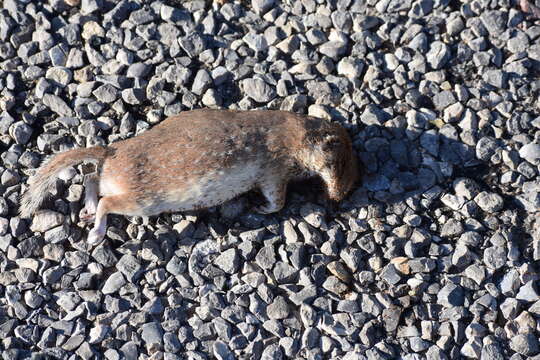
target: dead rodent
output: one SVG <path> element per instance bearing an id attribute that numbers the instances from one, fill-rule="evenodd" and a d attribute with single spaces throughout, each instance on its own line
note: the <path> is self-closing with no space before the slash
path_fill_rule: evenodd
<path id="1" fill-rule="evenodd" d="M 252 189 L 259 189 L 267 200 L 266 205 L 255 209 L 262 213 L 278 212 L 284 205 L 287 182 L 319 175 L 325 184 L 330 199 L 339 201 L 349 192 L 359 177 L 358 163 L 346 130 L 338 124 L 312 117 L 281 111 L 193 110 L 167 119 L 141 135 L 103 147 L 81 148 L 58 154 L 43 165 L 29 181 L 29 188 L 21 198 L 20 215 L 28 218 L 39 208 L 62 170 L 82 162 L 94 162 L 97 166 L 97 173 L 85 179 L 85 220 L 91 221 L 95 216 L 95 224 L 87 239 L 92 245 L 102 240 L 106 231 L 106 217 L 108 213 L 136 216 L 149 216 L 171 211 L 185 211 L 210 207 L 220 204 Z"/>

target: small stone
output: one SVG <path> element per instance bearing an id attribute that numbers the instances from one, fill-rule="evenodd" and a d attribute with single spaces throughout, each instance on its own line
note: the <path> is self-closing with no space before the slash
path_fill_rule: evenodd
<path id="1" fill-rule="evenodd" d="M 371 104 L 369 104 L 365 109 L 361 116 L 360 115 L 360 119 L 364 124 L 369 125 L 383 125 L 384 121 L 386 121 L 386 114 L 382 112 L 382 110 L 375 105 Z"/>
<path id="2" fill-rule="evenodd" d="M 65 49 L 65 47 L 60 44 L 49 49 L 49 56 L 51 60 L 52 65 L 55 67 L 60 66 L 64 66 L 66 65 L 67 55 Z"/>
<path id="3" fill-rule="evenodd" d="M 209 74 L 207 70 L 201 69 L 197 72 L 197 73 L 193 81 L 192 90 L 193 93 L 197 95 L 202 95 L 210 88 L 213 83 L 213 81 Z"/>
<path id="4" fill-rule="evenodd" d="M 262 103 L 266 103 L 272 101 L 276 96 L 276 91 L 271 87 L 264 81 L 260 79 L 256 78 L 249 78 L 242 81 L 244 93 L 249 97 L 258 102 Z"/>
<path id="5" fill-rule="evenodd" d="M 519 153 L 520 157 L 524 159 L 530 163 L 536 165 L 540 164 L 540 144 L 530 143 L 526 145 L 525 145 L 520 148 Z"/>
<path id="6" fill-rule="evenodd" d="M 500 70 L 485 70 L 482 75 L 482 79 L 487 83 L 497 88 L 507 88 L 507 73 Z"/>
<path id="7" fill-rule="evenodd" d="M 465 356 L 469 358 L 479 358 L 481 354 L 482 345 L 479 341 L 474 338 L 470 339 L 465 343 L 461 349 L 460 353 Z"/>
<path id="8" fill-rule="evenodd" d="M 514 351 L 522 355 L 527 356 L 533 356 L 539 353 L 540 350 L 539 345 L 538 337 L 531 333 L 525 334 L 519 334 L 510 338 L 510 348 Z"/>
<path id="9" fill-rule="evenodd" d="M 81 299 L 76 293 L 72 292 L 68 292 L 61 295 L 56 302 L 60 307 L 66 311 L 70 311 L 74 310 L 77 305 L 81 302 Z"/>
<path id="10" fill-rule="evenodd" d="M 438 92 L 433 98 L 433 102 L 437 110 L 443 110 L 445 109 L 456 102 L 455 96 L 454 95 L 452 91 L 446 90 L 444 91 Z"/>
<path id="11" fill-rule="evenodd" d="M 166 270 L 170 273 L 176 276 L 185 273 L 186 269 L 187 269 L 187 265 L 185 260 L 177 256 L 173 256 L 166 266 Z"/>
<path id="12" fill-rule="evenodd" d="M 299 48 L 301 43 L 299 38 L 297 35 L 293 35 L 286 38 L 277 44 L 276 47 L 283 52 L 287 54 L 291 54 Z M 278 34 L 276 34 L 276 41 L 280 38 Z M 267 39 L 269 37 L 268 36 L 266 32 L 265 33 Z"/>
<path id="13" fill-rule="evenodd" d="M 473 199 L 480 191 L 480 187 L 478 185 L 474 180 L 466 178 L 458 178 L 453 183 L 453 187 L 455 192 L 457 196 L 463 197 L 469 200 Z"/>
<path id="14" fill-rule="evenodd" d="M 115 101 L 117 99 L 118 95 L 118 90 L 113 86 L 109 84 L 103 84 L 93 91 L 92 94 L 100 101 L 106 103 L 111 103 Z"/>
<path id="15" fill-rule="evenodd" d="M 350 283 L 352 278 L 351 279 L 351 275 L 347 269 L 341 262 L 337 261 L 333 261 L 327 265 L 328 270 L 334 275 L 342 281 L 346 283 Z"/>
<path id="16" fill-rule="evenodd" d="M 428 64 L 435 70 L 442 68 L 450 59 L 451 55 L 450 51 L 447 45 L 442 42 L 438 41 L 434 41 L 431 45 L 430 49 L 426 56 Z"/>
<path id="17" fill-rule="evenodd" d="M 101 1 L 97 0 L 82 0 L 80 1 L 81 5 L 81 13 L 85 15 L 89 15 L 95 11 L 99 10 L 101 3 Z M 76 6 L 79 4 L 79 0 L 69 0 L 68 4 L 72 6 Z"/>
<path id="18" fill-rule="evenodd" d="M 111 294 L 117 292 L 120 288 L 126 284 L 126 281 L 124 277 L 121 272 L 115 272 L 109 276 L 105 282 L 101 291 L 102 291 L 104 295 Z"/>
<path id="19" fill-rule="evenodd" d="M 462 287 L 452 283 L 448 283 L 438 292 L 437 297 L 437 303 L 446 307 L 462 306 L 464 302 L 464 292 Z"/>
<path id="20" fill-rule="evenodd" d="M 235 358 L 234 355 L 229 348 L 226 343 L 223 342 L 218 340 L 213 343 L 213 353 L 217 360 L 230 360 Z"/>
<path id="21" fill-rule="evenodd" d="M 334 60 L 338 60 L 346 53 L 347 49 L 347 42 L 339 41 L 330 41 L 326 42 L 319 46 L 318 50 L 321 54 L 325 55 Z"/>
<path id="22" fill-rule="evenodd" d="M 401 276 L 394 265 L 390 263 L 386 265 L 383 269 L 380 274 L 381 278 L 389 284 L 391 285 L 395 285 L 401 281 Z"/>
<path id="23" fill-rule="evenodd" d="M 483 257 L 485 265 L 490 268 L 495 270 L 503 267 L 506 263 L 507 256 L 504 248 L 500 246 L 493 246 L 484 250 L 484 257 Z"/>
<path id="24" fill-rule="evenodd" d="M 46 244 L 43 248 L 43 255 L 45 259 L 48 259 L 56 262 L 60 262 L 63 258 L 65 253 L 64 249 L 61 245 L 57 244 Z"/>
<path id="25" fill-rule="evenodd" d="M 73 77 L 73 73 L 70 69 L 62 67 L 52 67 L 47 70 L 45 77 L 46 79 L 51 81 L 55 85 L 60 87 L 64 87 L 68 85 L 71 81 Z"/>
<path id="26" fill-rule="evenodd" d="M 149 322 L 151 323 L 146 323 L 141 326 L 142 331 L 141 332 L 141 337 L 147 347 L 156 344 L 163 344 L 163 332 L 162 328 L 159 323 L 155 322 Z"/>
<path id="27" fill-rule="evenodd" d="M 74 353 L 84 360 L 89 360 L 96 357 L 97 353 L 96 352 L 90 345 L 88 342 L 83 342 Z"/>
<path id="28" fill-rule="evenodd" d="M 138 78 L 143 78 L 147 75 L 149 74 L 152 69 L 152 67 L 151 66 L 144 63 L 133 63 L 128 67 L 126 75 L 129 77 Z"/>
<path id="29" fill-rule="evenodd" d="M 34 232 L 44 232 L 60 225 L 64 222 L 64 216 L 60 213 L 49 210 L 40 210 L 34 215 L 31 226 L 30 225 L 30 230 Z"/>
<path id="30" fill-rule="evenodd" d="M 476 155 L 478 159 L 485 161 L 489 161 L 495 152 L 499 147 L 499 145 L 495 139 L 490 137 L 482 137 L 478 142 L 476 146 Z"/>
<path id="31" fill-rule="evenodd" d="M 17 144 L 26 144 L 30 139 L 33 132 L 32 127 L 21 121 L 19 121 L 10 126 L 9 131 L 10 136 L 14 139 Z"/>
<path id="32" fill-rule="evenodd" d="M 507 296 L 512 296 L 516 293 L 520 286 L 519 272 L 515 269 L 512 269 L 506 273 L 503 277 L 499 285 L 499 287 L 502 293 Z"/>
<path id="33" fill-rule="evenodd" d="M 274 4 L 275 0 L 251 0 L 251 4 L 253 8 L 257 14 L 262 15 L 269 11 Z"/>
<path id="34" fill-rule="evenodd" d="M 179 43 L 182 49 L 192 58 L 201 55 L 207 47 L 205 39 L 201 35 L 197 33 L 192 33 L 180 39 Z"/>
<path id="35" fill-rule="evenodd" d="M 446 221 L 441 230 L 441 237 L 452 237 L 459 236 L 463 233 L 464 229 L 463 225 L 460 221 L 456 219 L 451 218 Z"/>
<path id="36" fill-rule="evenodd" d="M 491 36 L 496 37 L 502 34 L 506 30 L 507 26 L 506 27 L 508 17 L 506 11 L 492 10 L 487 10 L 481 12 L 480 18 L 483 24 L 486 28 Z"/>
<path id="37" fill-rule="evenodd" d="M 348 289 L 347 285 L 341 282 L 337 277 L 333 276 L 328 276 L 322 285 L 324 289 L 339 295 L 345 293 Z"/>
<path id="38" fill-rule="evenodd" d="M 277 296 L 272 303 L 267 306 L 267 314 L 270 319 L 274 319 L 278 320 L 280 319 L 284 319 L 288 317 L 290 312 L 289 307 L 284 297 L 280 296 Z"/>
<path id="39" fill-rule="evenodd" d="M 240 265 L 240 260 L 237 249 L 232 248 L 225 251 L 221 254 L 214 260 L 214 264 L 224 271 L 229 274 L 234 274 L 238 269 Z"/>
<path id="40" fill-rule="evenodd" d="M 452 264 L 458 267 L 459 268 L 463 268 L 468 265 L 473 261 L 473 257 L 472 253 L 468 248 L 467 246 L 458 244 L 456 247 L 454 252 L 452 256 Z"/>
<path id="41" fill-rule="evenodd" d="M 274 265 L 276 261 L 276 259 L 274 249 L 272 246 L 266 246 L 260 249 L 255 258 L 257 265 L 258 265 L 263 269 L 271 269 Z"/>
<path id="42" fill-rule="evenodd" d="M 264 36 L 260 34 L 257 34 L 250 32 L 243 37 L 243 41 L 253 50 L 259 52 L 266 51 L 268 48 L 268 44 Z"/>
<path id="43" fill-rule="evenodd" d="M 103 324 L 101 324 L 97 323 L 94 327 L 90 328 L 88 344 L 94 344 L 101 343 L 105 338 L 111 331 L 111 327 Z"/>
<path id="44" fill-rule="evenodd" d="M 273 274 L 275 279 L 279 284 L 290 283 L 294 282 L 297 276 L 296 276 L 298 271 L 292 266 L 282 261 L 276 263 L 273 270 Z"/>
<path id="45" fill-rule="evenodd" d="M 474 264 L 472 265 L 471 265 L 465 269 L 465 275 L 474 281 L 479 285 L 483 282 L 486 277 L 486 272 L 484 267 Z"/>
<path id="46" fill-rule="evenodd" d="M 538 300 L 540 300 L 540 295 L 539 295 L 535 285 L 535 280 L 531 280 L 521 287 L 516 297 L 516 299 L 529 302 L 534 302 Z"/>
<path id="47" fill-rule="evenodd" d="M 82 38 L 86 40 L 90 40 L 92 37 L 96 37 L 100 38 L 105 36 L 105 30 L 95 21 L 88 21 L 84 23 L 83 28 L 82 35 L 81 33 Z"/>
<path id="48" fill-rule="evenodd" d="M 494 193 L 490 193 L 485 191 L 478 194 L 474 199 L 474 200 L 482 210 L 488 213 L 494 213 L 499 211 L 503 209 L 504 203 L 503 198 L 499 195 Z"/>
<path id="49" fill-rule="evenodd" d="M 70 117 L 74 115 L 73 111 L 66 103 L 66 102 L 59 97 L 55 95 L 49 94 L 44 94 L 42 100 L 44 105 L 48 107 L 52 111 L 56 113 L 61 116 L 65 116 Z"/>
<path id="50" fill-rule="evenodd" d="M 130 255 L 126 254 L 126 255 L 122 256 L 116 265 L 116 267 L 121 273 L 125 275 L 126 279 L 131 282 L 132 282 L 138 278 L 142 272 L 142 267 L 139 261 L 134 257 Z"/>
<path id="51" fill-rule="evenodd" d="M 329 120 L 332 118 L 328 110 L 327 110 L 325 106 L 317 104 L 313 104 L 308 107 L 308 115 L 319 118 Z"/>
<path id="52" fill-rule="evenodd" d="M 485 344 L 482 348 L 481 356 L 481 360 L 504 360 L 504 357 L 501 350 L 499 346 L 498 346 L 494 343 L 490 344 Z"/>
<path id="53" fill-rule="evenodd" d="M 348 58 L 344 58 L 338 62 L 337 67 L 338 74 L 345 76 L 351 79 L 358 79 L 361 74 L 364 66 L 363 62 L 359 59 L 347 57 Z"/>
<path id="54" fill-rule="evenodd" d="M 146 94 L 144 90 L 143 89 L 135 88 L 128 88 L 130 89 L 126 89 L 122 90 L 122 99 L 127 103 L 133 105 L 137 105 L 142 103 L 146 98 Z"/>

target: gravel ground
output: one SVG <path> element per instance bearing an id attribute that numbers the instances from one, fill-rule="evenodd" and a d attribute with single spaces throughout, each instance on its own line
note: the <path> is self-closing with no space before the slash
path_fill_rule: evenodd
<path id="1" fill-rule="evenodd" d="M 260 0 L 213 3 L 203 1 L 81 0 L 50 1 L 4 0 L 0 15 L 0 194 L 0 350 L 2 358 L 117 359 L 394 359 L 540 359 L 540 174 L 540 0 L 478 0 L 463 2 L 456 0 Z M 93 249 L 84 242 L 89 229 L 79 221 L 85 166 L 64 173 L 47 208 L 29 221 L 17 217 L 17 200 L 30 173 L 50 154 L 76 146 L 106 144 L 140 133 L 169 115 L 200 107 L 284 109 L 334 119 L 348 128 L 365 167 L 363 184 L 339 205 L 326 204 L 316 182 L 292 186 L 285 209 L 273 216 L 256 215 L 247 210 L 257 195 L 249 195 L 201 213 L 167 214 L 151 219 L 111 216 L 106 242 Z"/>

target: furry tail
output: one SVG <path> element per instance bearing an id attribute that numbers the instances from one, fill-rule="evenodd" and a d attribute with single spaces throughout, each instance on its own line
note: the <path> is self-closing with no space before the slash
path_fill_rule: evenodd
<path id="1" fill-rule="evenodd" d="M 29 180 L 29 187 L 26 192 L 22 195 L 19 210 L 21 217 L 28 218 L 37 210 L 49 194 L 49 191 L 55 183 L 58 176 L 61 171 L 66 168 L 77 164 L 86 161 L 101 163 L 106 156 L 107 150 L 105 147 L 94 147 L 90 148 L 80 148 L 71 150 L 58 154 L 41 166 L 37 171 Z"/>

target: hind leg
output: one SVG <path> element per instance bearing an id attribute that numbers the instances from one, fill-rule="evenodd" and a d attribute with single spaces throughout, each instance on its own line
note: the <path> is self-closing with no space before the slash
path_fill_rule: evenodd
<path id="1" fill-rule="evenodd" d="M 100 199 L 97 206 L 96 219 L 93 229 L 89 232 L 87 242 L 92 245 L 96 244 L 102 241 L 106 233 L 107 221 L 107 216 L 109 213 L 124 214 L 130 214 L 135 210 L 136 204 L 133 199 L 133 197 L 128 194 L 123 194 L 121 195 L 107 196 Z"/>
<path id="2" fill-rule="evenodd" d="M 259 185 L 261 191 L 267 202 L 265 205 L 256 207 L 254 210 L 261 214 L 268 214 L 272 213 L 277 212 L 282 209 L 285 203 L 287 182 L 282 179 L 279 178 L 275 179 L 271 179 L 264 182 Z"/>
<path id="3" fill-rule="evenodd" d="M 80 219 L 85 222 L 89 223 L 94 221 L 97 209 L 98 203 L 98 178 L 96 174 L 86 175 L 84 183 L 85 187 L 85 205 L 80 214 Z"/>

